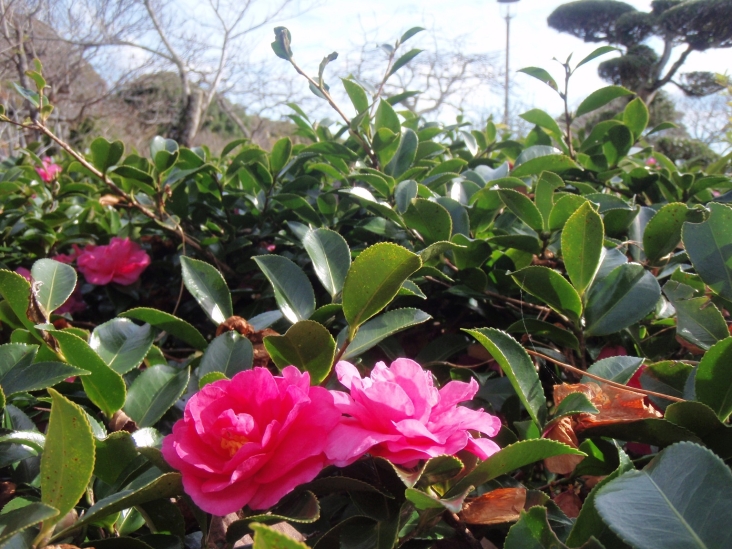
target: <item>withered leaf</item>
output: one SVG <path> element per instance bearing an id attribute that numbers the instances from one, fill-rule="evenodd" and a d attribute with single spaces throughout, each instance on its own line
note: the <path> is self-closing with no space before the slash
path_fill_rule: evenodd
<path id="1" fill-rule="evenodd" d="M 500 488 L 466 502 L 459 515 L 463 521 L 469 524 L 492 525 L 517 521 L 526 503 L 527 492 L 526 488 Z"/>

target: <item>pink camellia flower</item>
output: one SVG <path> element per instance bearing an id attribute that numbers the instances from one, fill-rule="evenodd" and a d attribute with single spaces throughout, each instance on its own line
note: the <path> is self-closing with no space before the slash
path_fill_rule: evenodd
<path id="1" fill-rule="evenodd" d="M 77 267 L 89 283 L 97 285 L 105 285 L 113 282 L 122 285 L 129 285 L 135 282 L 150 263 L 150 257 L 138 244 L 126 238 L 113 237 L 108 245 L 97 246 L 89 245 L 77 256 Z"/>
<path id="2" fill-rule="evenodd" d="M 50 157 L 44 157 L 42 160 L 42 167 L 37 167 L 36 170 L 41 179 L 45 182 L 48 183 L 52 182 L 62 171 L 61 166 L 57 165 L 53 161 Z"/>
<path id="3" fill-rule="evenodd" d="M 22 276 L 27 280 L 30 281 L 31 279 L 31 271 L 24 267 L 17 267 L 15 270 L 16 273 Z"/>
<path id="4" fill-rule="evenodd" d="M 467 383 L 452 380 L 439 390 L 433 386 L 431 374 L 414 361 L 400 357 L 388 367 L 382 362 L 377 363 L 369 377 L 362 379 L 354 365 L 341 361 L 335 366 L 339 381 L 350 389 L 350 394 L 332 390 L 337 408 L 346 415 L 331 434 L 326 451 L 327 456 L 338 466 L 348 465 L 366 453 L 383 457 L 396 464 L 412 466 L 418 461 L 441 455 L 451 455 L 464 449 L 484 459 L 500 450 L 496 443 L 486 438 L 474 438 L 468 430 L 473 430 L 494 437 L 501 428 L 500 419 L 481 410 L 477 411 L 456 404 L 472 399 L 479 389 L 475 379 Z"/>
<path id="5" fill-rule="evenodd" d="M 301 372 L 292 365 L 282 370 L 282 376 L 275 377 L 264 367 L 238 373 L 230 380 L 221 380 L 207 385 L 187 402 L 183 418 L 173 426 L 173 432 L 163 440 L 162 452 L 167 462 L 181 472 L 184 489 L 202 510 L 221 516 L 234 512 L 246 505 L 253 509 L 265 509 L 275 504 L 298 485 L 311 481 L 328 463 L 324 451 L 328 435 L 338 423 L 341 416 L 329 391 L 320 387 L 311 387 L 309 374 Z"/>

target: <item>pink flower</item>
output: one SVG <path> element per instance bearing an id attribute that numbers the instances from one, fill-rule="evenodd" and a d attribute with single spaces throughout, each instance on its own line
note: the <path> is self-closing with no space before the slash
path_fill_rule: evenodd
<path id="1" fill-rule="evenodd" d="M 50 157 L 44 157 L 42 160 L 42 167 L 37 167 L 36 170 L 39 175 L 44 182 L 49 183 L 53 181 L 62 171 L 61 166 L 57 165 L 53 161 Z"/>
<path id="2" fill-rule="evenodd" d="M 311 480 L 328 464 L 324 452 L 328 435 L 338 423 L 340 415 L 329 392 L 322 387 L 310 387 L 310 376 L 289 365 L 282 372 L 282 377 L 275 377 L 264 367 L 238 373 L 230 380 L 222 380 L 207 385 L 188 401 L 183 418 L 173 426 L 173 432 L 164 439 L 162 449 L 164 457 L 172 466 L 181 471 L 184 489 L 202 510 L 222 516 L 248 505 L 251 509 L 264 509 L 272 506 L 297 486 Z"/>
<path id="3" fill-rule="evenodd" d="M 150 263 L 150 257 L 139 245 L 126 238 L 113 237 L 108 245 L 97 246 L 89 245 L 77 256 L 77 267 L 89 283 L 97 285 L 104 285 L 114 282 L 121 285 L 129 285 L 135 282 Z"/>
<path id="4" fill-rule="evenodd" d="M 27 268 L 21 267 L 19 267 L 15 269 L 16 273 L 22 276 L 27 280 L 30 281 L 31 279 L 31 272 Z"/>
<path id="5" fill-rule="evenodd" d="M 72 314 L 84 311 L 87 306 L 83 298 L 80 288 L 77 286 L 67 301 L 54 311 L 55 314 L 62 315 L 67 313 Z"/>
<path id="6" fill-rule="evenodd" d="M 416 461 L 447 454 L 452 455 L 464 448 L 484 460 L 500 449 L 493 441 L 486 438 L 474 438 L 468 430 L 474 430 L 489 436 L 495 436 L 502 426 L 498 418 L 482 411 L 476 411 L 456 404 L 472 399 L 479 389 L 475 379 L 468 383 L 452 381 L 439 390 L 433 386 L 431 374 L 414 361 L 402 358 L 395 360 L 389 368 L 382 362 L 377 363 L 369 377 L 362 379 L 354 366 L 347 362 L 340 362 L 335 366 L 339 381 L 350 389 L 350 395 L 339 391 L 332 391 L 337 406 L 346 416 L 331 434 L 326 451 L 327 456 L 338 466 L 348 465 L 366 453 L 386 458 L 395 464 L 414 465 Z"/>

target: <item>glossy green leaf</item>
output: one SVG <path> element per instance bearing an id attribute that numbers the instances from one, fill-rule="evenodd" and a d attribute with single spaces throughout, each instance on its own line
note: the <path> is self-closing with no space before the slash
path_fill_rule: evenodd
<path id="1" fill-rule="evenodd" d="M 174 140 L 164 138 L 160 136 L 155 136 L 152 140 L 150 146 L 150 153 L 157 172 L 161 173 L 169 169 L 176 161 L 179 155 L 179 149 L 178 145 Z"/>
<path id="2" fill-rule="evenodd" d="M 175 367 L 163 365 L 157 365 L 142 372 L 134 381 L 130 387 L 123 411 L 141 427 L 148 427 L 154 425 L 164 414 L 182 395 L 188 384 L 190 372 L 188 368 L 179 369 Z"/>
<path id="3" fill-rule="evenodd" d="M 188 290 L 211 320 L 218 325 L 233 315 L 233 310 L 229 290 L 223 277 L 217 269 L 205 262 L 181 256 L 180 259 L 184 284 Z"/>
<path id="4" fill-rule="evenodd" d="M 530 235 L 518 234 L 514 234 L 510 235 L 504 235 L 492 237 L 486 240 L 490 245 L 495 246 L 515 249 L 537 255 L 541 253 L 542 245 L 541 241 L 536 237 Z"/>
<path id="5" fill-rule="evenodd" d="M 76 271 L 69 265 L 50 259 L 40 259 L 34 263 L 31 269 L 31 275 L 35 283 L 34 292 L 39 305 L 47 318 L 70 297 L 76 285 L 77 278 Z"/>
<path id="6" fill-rule="evenodd" d="M 677 326 L 676 331 L 678 336 L 707 351 L 712 345 L 730 336 L 727 324 L 718 308 L 705 297 L 694 297 L 694 288 L 670 279 L 663 287 L 663 291 L 676 311 L 677 317 L 676 322 Z"/>
<path id="7" fill-rule="evenodd" d="M 598 492 L 595 503 L 601 517 L 617 535 L 639 549 L 664 549 L 678 547 L 704 549 L 729 547 L 732 542 L 732 531 L 728 526 L 732 520 L 732 473 L 722 460 L 706 449 L 691 443 L 678 443 L 666 449 L 641 471 L 630 471 L 604 485 Z"/>
<path id="8" fill-rule="evenodd" d="M 652 311 L 657 303 L 661 293 L 660 287 L 654 276 L 640 265 L 635 263 L 628 263 L 617 267 L 606 277 L 597 281 L 592 287 L 588 294 L 585 316 L 586 325 L 585 334 L 595 336 L 613 334 L 639 321 Z"/>
<path id="9" fill-rule="evenodd" d="M 35 391 L 51 387 L 70 377 L 89 375 L 89 371 L 59 362 L 38 362 L 32 363 L 19 363 L 0 376 L 0 385 L 7 395 L 29 391 Z"/>
<path id="10" fill-rule="evenodd" d="M 179 496 L 184 493 L 180 473 L 176 472 L 165 473 L 142 486 L 128 487 L 120 491 L 98 501 L 88 509 L 84 515 L 74 524 L 60 532 L 55 533 L 55 539 L 63 539 L 71 531 L 79 527 L 84 526 L 120 511 L 149 501 L 153 501 L 162 498 Z"/>
<path id="11" fill-rule="evenodd" d="M 90 147 L 92 159 L 92 163 L 100 172 L 105 173 L 111 167 L 117 164 L 122 157 L 125 147 L 123 142 L 118 140 L 111 142 L 102 137 L 98 137 L 92 141 Z"/>
<path id="12" fill-rule="evenodd" d="M 23 531 L 44 521 L 48 521 L 58 516 L 59 510 L 43 503 L 35 502 L 19 508 L 4 512 L 0 516 L 0 545 L 11 548 L 7 546 L 3 545 L 12 537 L 16 534 Z"/>
<path id="13" fill-rule="evenodd" d="M 732 300 L 732 255 L 728 251 L 732 245 L 732 209 L 722 204 L 710 203 L 708 207 L 712 213 L 705 222 L 696 224 L 687 222 L 683 224 L 682 239 L 686 251 L 697 272 L 708 286 L 717 294 L 726 299 Z"/>
<path id="14" fill-rule="evenodd" d="M 535 204 L 524 194 L 512 189 L 500 189 L 498 193 L 501 199 L 508 208 L 514 214 L 531 228 L 537 231 L 541 231 L 543 226 L 543 219 L 541 214 Z"/>
<path id="15" fill-rule="evenodd" d="M 649 112 L 644 101 L 639 97 L 637 97 L 627 104 L 623 112 L 623 122 L 632 132 L 636 140 L 641 136 L 647 125 L 649 120 Z"/>
<path id="16" fill-rule="evenodd" d="M 135 446 L 134 441 L 129 433 L 125 431 L 116 431 L 101 439 L 95 439 L 95 451 L 94 476 L 111 485 L 116 482 L 119 476 L 125 469 L 139 454 Z"/>
<path id="17" fill-rule="evenodd" d="M 326 328 L 316 322 L 305 320 L 292 325 L 283 336 L 268 336 L 264 338 L 264 345 L 276 366 L 281 369 L 289 365 L 294 365 L 302 371 L 310 372 L 311 384 L 317 385 L 326 379 L 330 372 L 335 354 L 336 345 L 335 341 Z"/>
<path id="18" fill-rule="evenodd" d="M 685 222 L 701 221 L 701 212 L 689 209 L 685 204 L 677 203 L 671 203 L 663 206 L 648 222 L 643 232 L 643 249 L 647 259 L 653 264 L 657 262 L 663 257 L 675 250 L 681 239 L 682 228 Z"/>
<path id="19" fill-rule="evenodd" d="M 303 197 L 297 194 L 285 193 L 279 193 L 272 199 L 278 203 L 283 205 L 286 209 L 290 210 L 306 223 L 317 226 L 322 224 L 320 217 L 312 205 Z"/>
<path id="20" fill-rule="evenodd" d="M 562 229 L 568 220 L 587 200 L 581 196 L 573 194 L 566 194 L 557 198 L 550 213 L 549 218 L 548 226 L 551 231 Z"/>
<path id="21" fill-rule="evenodd" d="M 576 116 L 578 117 L 600 108 L 617 98 L 633 94 L 633 92 L 621 86 L 607 86 L 593 92 L 582 101 L 576 111 Z"/>
<path id="22" fill-rule="evenodd" d="M 275 255 L 265 255 L 252 257 L 273 286 L 276 301 L 285 318 L 292 323 L 308 319 L 315 309 L 315 296 L 311 283 L 300 267 L 290 260 L 284 257 Z"/>
<path id="23" fill-rule="evenodd" d="M 252 342 L 235 331 L 228 331 L 219 335 L 212 341 L 203 354 L 197 373 L 200 378 L 212 372 L 220 372 L 230 378 L 239 372 L 252 368 L 254 352 Z"/>
<path id="24" fill-rule="evenodd" d="M 594 279 L 600 265 L 604 239 L 604 228 L 602 219 L 589 202 L 585 202 L 565 223 L 561 238 L 562 254 L 567 273 L 578 294 L 582 296 Z"/>
<path id="25" fill-rule="evenodd" d="M 124 374 L 140 365 L 151 347 L 154 339 L 155 335 L 149 324 L 138 326 L 130 320 L 125 318 L 115 318 L 96 327 L 89 338 L 89 345 L 105 362 L 111 368 L 119 374 Z"/>
<path id="26" fill-rule="evenodd" d="M 578 68 L 600 56 L 604 55 L 613 51 L 619 51 L 617 47 L 611 46 L 601 46 L 596 49 L 580 61 L 576 66 L 574 70 L 576 71 Z"/>
<path id="27" fill-rule="evenodd" d="M 120 313 L 121 317 L 134 319 L 142 321 L 175 337 L 199 350 L 205 349 L 208 344 L 205 339 L 196 328 L 187 322 L 172 315 L 156 309 L 141 307 L 128 310 Z"/>
<path id="28" fill-rule="evenodd" d="M 402 67 L 422 52 L 424 50 L 416 49 L 412 49 L 407 52 L 398 58 L 393 64 L 386 77 L 387 78 L 395 73 Z"/>
<path id="29" fill-rule="evenodd" d="M 401 124 L 398 116 L 391 105 L 382 99 L 380 101 L 375 114 L 375 119 L 374 121 L 376 130 L 386 127 L 394 133 L 397 134 L 401 132 Z"/>
<path id="30" fill-rule="evenodd" d="M 732 426 L 721 422 L 713 410 L 701 402 L 686 401 L 673 403 L 666 407 L 665 414 L 665 419 L 690 431 L 697 435 L 709 449 L 723 459 L 729 459 L 732 455 Z"/>
<path id="31" fill-rule="evenodd" d="M 531 508 L 527 511 L 522 510 L 518 521 L 510 529 L 504 543 L 504 549 L 565 549 L 566 547 L 560 540 L 550 526 L 547 515 L 547 508 L 539 505 Z M 599 544 L 593 547 L 597 549 L 604 549 Z M 588 546 L 587 549 L 594 546 Z"/>
<path id="32" fill-rule="evenodd" d="M 342 82 L 347 93 L 355 109 L 357 114 L 368 110 L 369 106 L 369 101 L 365 90 L 359 84 L 352 80 L 344 78 L 343 77 Z"/>
<path id="33" fill-rule="evenodd" d="M 248 526 L 254 531 L 254 542 L 251 549 L 308 549 L 304 543 L 294 540 L 286 535 L 263 524 L 253 523 Z"/>
<path id="34" fill-rule="evenodd" d="M 293 145 L 289 137 L 284 137 L 280 139 L 272 146 L 272 150 L 270 154 L 270 167 L 273 175 L 277 174 L 285 167 L 291 156 Z"/>
<path id="35" fill-rule="evenodd" d="M 703 357 L 697 368 L 695 380 L 696 399 L 713 409 L 721 421 L 726 421 L 732 412 L 732 370 L 729 366 L 732 359 L 732 337 L 728 337 L 712 346 Z"/>
<path id="36" fill-rule="evenodd" d="M 80 406 L 70 401 L 52 389 L 48 389 L 52 400 L 50 419 L 47 430 L 45 447 L 41 459 L 41 495 L 43 503 L 59 511 L 55 518 L 44 522 L 43 531 L 47 531 L 59 520 L 71 511 L 85 493 L 94 468 L 95 444 L 91 428 L 85 413 Z"/>
<path id="37" fill-rule="evenodd" d="M 484 346 L 498 363 L 505 374 L 509 379 L 519 398 L 526 408 L 533 421 L 540 426 L 544 425 L 546 417 L 546 398 L 539 378 L 533 363 L 523 347 L 514 339 L 504 332 L 491 328 L 472 329 L 463 329 Z"/>
<path id="38" fill-rule="evenodd" d="M 643 358 L 631 356 L 616 356 L 607 358 L 597 361 L 586 370 L 590 373 L 611 381 L 622 384 L 627 384 L 628 382 L 644 362 Z M 593 382 L 592 378 L 582 376 L 581 383 Z"/>
<path id="39" fill-rule="evenodd" d="M 410 308 L 402 308 L 388 311 L 362 324 L 355 337 L 342 356 L 343 361 L 356 357 L 373 347 L 386 338 L 405 329 L 432 319 L 430 315 L 418 309 Z M 343 329 L 337 340 L 339 349 L 343 345 L 347 334 L 347 328 Z"/>
<path id="40" fill-rule="evenodd" d="M 378 243 L 364 250 L 353 263 L 346 277 L 342 293 L 343 309 L 347 321 L 352 331 L 383 309 L 395 297 L 405 280 L 422 265 L 419 256 L 394 243 Z"/>
<path id="41" fill-rule="evenodd" d="M 550 87 L 556 91 L 558 91 L 558 87 L 556 82 L 550 74 L 544 69 L 537 67 L 528 67 L 520 69 L 516 72 L 524 73 L 537 79 L 546 84 Z"/>
<path id="42" fill-rule="evenodd" d="M 351 265 L 351 258 L 350 249 L 344 238 L 339 234 L 329 229 L 317 229 L 309 231 L 302 240 L 303 245 L 311 260 L 317 277 L 333 299 L 341 292 L 348 271 Z"/>
<path id="43" fill-rule="evenodd" d="M 539 126 L 549 131 L 549 133 L 558 139 L 561 139 L 562 135 L 562 131 L 554 118 L 543 110 L 537 109 L 532 109 L 519 115 L 519 117 L 531 123 Z"/>
<path id="44" fill-rule="evenodd" d="M 424 240 L 425 244 L 432 244 L 439 241 L 449 241 L 452 234 L 452 219 L 448 211 L 441 205 L 435 202 L 422 198 L 418 198 L 413 200 L 402 217 L 409 228 L 418 231 Z"/>
<path id="45" fill-rule="evenodd" d="M 96 405 L 109 417 L 123 406 L 126 398 L 126 388 L 122 377 L 108 366 L 101 358 L 87 343 L 77 336 L 67 332 L 59 331 L 54 331 L 53 336 L 58 342 L 61 351 L 69 363 L 77 367 L 82 367 L 91 373 L 81 377 L 85 392 L 91 401 Z"/>
<path id="46" fill-rule="evenodd" d="M 559 442 L 547 439 L 532 439 L 515 443 L 505 447 L 485 460 L 459 481 L 447 492 L 448 496 L 458 493 L 470 486 L 477 487 L 493 479 L 525 466 L 553 456 L 566 455 L 584 455 L 583 452 Z"/>
<path id="47" fill-rule="evenodd" d="M 582 302 L 578 293 L 566 279 L 559 273 L 547 267 L 539 266 L 530 266 L 510 274 L 514 281 L 525 291 L 542 300 L 554 310 L 567 316 L 577 324 L 582 315 Z"/>
<path id="48" fill-rule="evenodd" d="M 560 154 L 553 154 L 532 159 L 525 162 L 512 170 L 511 177 L 521 178 L 539 174 L 544 171 L 559 173 L 572 169 L 578 169 L 579 167 L 570 157 Z"/>
<path id="49" fill-rule="evenodd" d="M 556 408 L 552 421 L 565 416 L 574 415 L 580 413 L 596 414 L 600 412 L 590 401 L 586 395 L 582 393 L 571 393 L 565 397 Z"/>
<path id="50" fill-rule="evenodd" d="M 417 197 L 418 185 L 416 181 L 412 180 L 405 180 L 396 185 L 394 192 L 395 207 L 398 213 L 403 214 L 405 213 L 411 203 L 411 201 Z"/>
<path id="51" fill-rule="evenodd" d="M 528 335 L 530 337 L 537 337 L 547 339 L 563 347 L 568 347 L 575 350 L 579 350 L 579 342 L 573 333 L 548 322 L 541 321 L 537 319 L 527 318 L 523 318 L 510 325 L 506 330 L 509 333 L 519 333 Z"/>

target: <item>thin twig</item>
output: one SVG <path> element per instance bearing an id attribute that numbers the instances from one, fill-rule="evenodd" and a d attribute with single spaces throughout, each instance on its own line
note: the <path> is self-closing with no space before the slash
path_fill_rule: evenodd
<path id="1" fill-rule="evenodd" d="M 611 381 L 596 375 L 592 374 L 543 354 L 529 349 L 524 349 L 528 354 L 548 361 L 576 374 L 590 378 L 616 388 L 648 396 L 653 396 L 676 402 L 685 402 L 684 399 L 660 393 L 632 387 Z"/>

